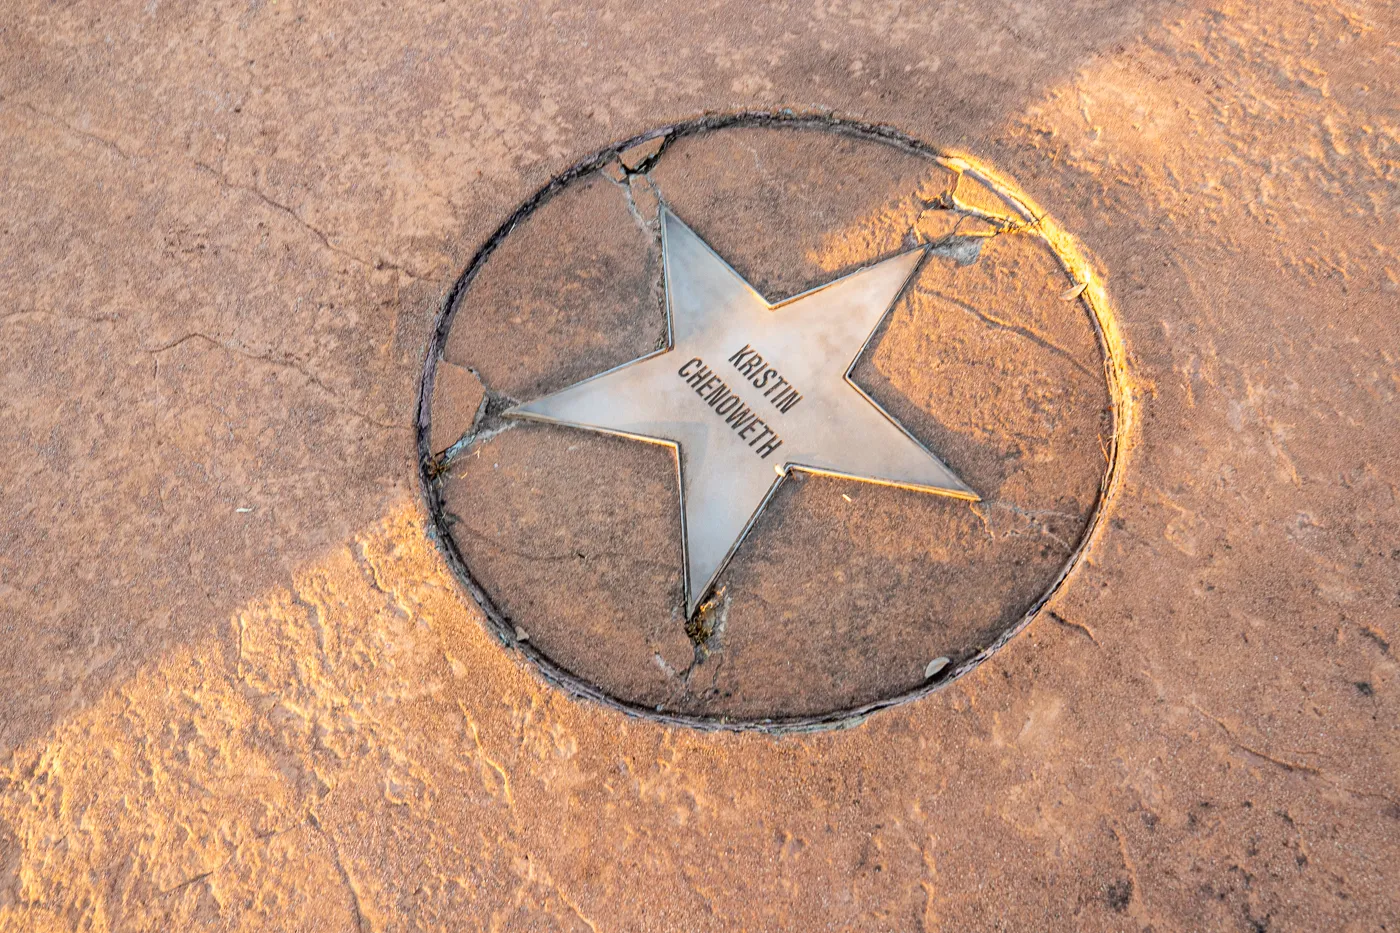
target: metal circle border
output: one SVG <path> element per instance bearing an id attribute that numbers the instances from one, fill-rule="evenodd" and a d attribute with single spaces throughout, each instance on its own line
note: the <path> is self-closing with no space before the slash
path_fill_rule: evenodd
<path id="1" fill-rule="evenodd" d="M 1106 505 L 1119 487 L 1133 422 L 1133 404 L 1127 368 L 1127 354 L 1103 280 L 1080 245 L 1006 178 L 967 155 L 942 151 L 895 128 L 823 114 L 781 110 L 711 114 L 659 127 L 610 145 L 575 163 L 522 202 L 479 248 L 441 303 L 427 349 L 417 400 L 415 425 L 420 486 L 428 521 L 427 532 L 467 593 L 482 610 L 487 628 L 504 647 L 518 650 L 538 668 L 545 680 L 569 693 L 634 717 L 708 731 L 750 731 L 775 734 L 821 731 L 856 726 L 875 712 L 929 695 L 977 667 L 1029 625 L 1075 570 L 1102 525 Z M 668 712 L 622 700 L 560 666 L 531 643 L 516 638 L 515 627 L 472 574 L 446 527 L 429 438 L 431 407 L 436 370 L 458 306 L 475 277 L 505 237 L 543 203 L 581 177 L 598 170 L 623 151 L 659 137 L 678 138 L 736 126 L 821 130 L 898 148 L 973 177 L 992 188 L 1021 216 L 1027 229 L 1045 240 L 1073 284 L 1085 286 L 1077 299 L 1086 303 L 1097 334 L 1112 402 L 1113 420 L 1107 452 L 1107 464 L 1089 522 L 1056 578 L 1019 620 L 976 654 L 903 693 L 850 708 L 815 715 L 763 718 L 712 717 Z"/>

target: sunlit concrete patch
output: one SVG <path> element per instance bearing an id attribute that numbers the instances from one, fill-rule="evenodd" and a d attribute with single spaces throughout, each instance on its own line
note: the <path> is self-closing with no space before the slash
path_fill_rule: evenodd
<path id="1" fill-rule="evenodd" d="M 384 886 L 399 883 L 386 858 L 421 865 L 418 845 L 430 845 L 434 810 L 480 807 L 489 812 L 511 806 L 510 778 L 485 746 L 510 720 L 499 713 L 486 725 L 467 711 L 459 685 L 466 680 L 530 692 L 530 682 L 503 657 L 487 649 L 479 629 L 455 626 L 468 640 L 445 638 L 430 622 L 459 612 L 412 507 L 405 508 L 294 578 L 293 586 L 249 603 L 231 618 L 227 637 L 175 651 L 45 737 L 16 753 L 0 794 L 0 833 L 6 848 L 6 901 L 0 901 L 0 925 L 8 929 L 172 929 L 217 922 L 221 929 L 286 930 L 381 929 L 394 908 Z M 538 872 L 513 872 L 511 851 L 485 844 L 470 853 L 448 846 L 436 895 L 442 921 L 482 895 L 467 873 L 489 866 L 509 914 L 569 912 L 556 892 L 539 889 Z M 404 823 L 430 835 L 403 847 L 358 826 L 358 814 L 381 807 L 427 821 Z M 555 732 L 549 746 L 568 748 L 568 736 Z"/>
<path id="2" fill-rule="evenodd" d="M 220 637 L 172 652 L 42 738 L 18 750 L 0 785 L 0 841 L 5 842 L 0 927 L 31 930 L 164 930 L 199 926 L 230 930 L 374 930 L 447 926 L 466 915 L 502 929 L 602 930 L 610 906 L 646 871 L 662 918 L 676 925 L 733 913 L 745 899 L 743 877 L 704 860 L 714 833 L 733 839 L 732 855 L 745 861 L 778 857 L 780 868 L 761 887 L 786 892 L 803 872 L 840 880 L 861 856 L 857 839 L 822 840 L 824 817 L 814 808 L 796 823 L 780 818 L 755 834 L 748 814 L 772 812 L 775 801 L 812 793 L 836 756 L 840 798 L 860 783 L 851 769 L 896 767 L 870 750 L 891 737 L 866 731 L 812 739 L 819 747 L 741 736 L 678 732 L 565 699 L 496 647 L 457 597 L 455 584 L 429 544 L 417 508 L 408 503 L 278 589 L 239 608 Z M 859 880 L 837 910 L 855 917 L 864 899 L 927 869 L 915 839 L 902 832 L 885 842 L 892 877 Z M 765 915 L 818 921 L 816 903 Z M 858 805 L 833 801 L 841 821 L 857 817 Z M 960 687 L 952 703 L 965 709 L 969 694 Z"/>
<path id="3" fill-rule="evenodd" d="M 973 923 L 1005 907 L 981 888 L 1013 852 L 1018 872 L 1055 867 L 1088 914 L 1110 928 L 1120 911 L 1139 908 L 1165 850 L 1200 843 L 1201 807 L 1172 790 L 1189 775 L 1196 793 L 1225 802 L 1210 812 L 1213 851 L 1246 834 L 1282 854 L 1274 870 L 1290 871 L 1302 837 L 1340 826 L 1343 837 L 1307 850 L 1351 866 L 1348 845 L 1364 850 L 1384 827 L 1345 819 L 1359 806 L 1382 807 L 1326 771 L 1289 764 L 1243 724 L 1205 719 L 1199 698 L 1168 684 L 1131 730 L 1114 721 L 1115 711 L 1140 706 L 1144 677 L 1066 624 L 1037 629 L 1007 646 L 997 671 L 986 665 L 924 701 L 858 729 L 786 738 L 673 729 L 563 696 L 492 641 L 429 543 L 416 505 L 404 503 L 386 518 L 232 615 L 218 638 L 172 652 L 18 752 L 0 779 L 0 928 L 30 930 L 378 930 L 449 927 L 465 916 L 489 929 L 601 930 L 646 876 L 650 917 L 670 928 L 726 929 L 756 915 L 764 926 L 858 924 L 874 910 L 912 926 L 931 918 Z M 1304 799 L 1308 810 L 1260 826 L 1230 794 L 1240 766 L 1248 769 L 1250 808 L 1272 811 Z M 1173 753 L 1130 743 L 1134 730 L 1151 730 Z M 1130 853 L 1148 832 L 1162 849 Z M 982 867 L 971 873 L 945 870 L 965 858 Z M 1089 680 L 1096 681 L 1093 704 L 1076 700 Z M 826 900 L 804 896 L 814 884 L 835 893 Z"/>

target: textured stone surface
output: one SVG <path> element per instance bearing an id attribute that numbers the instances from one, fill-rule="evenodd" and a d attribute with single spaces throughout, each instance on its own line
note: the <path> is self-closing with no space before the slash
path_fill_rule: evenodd
<path id="1" fill-rule="evenodd" d="M 900 240 L 888 240 L 851 251 L 844 266 L 823 262 L 818 250 L 824 236 L 856 227 L 893 198 L 918 191 L 934 196 L 948 187 L 953 176 L 928 160 L 881 144 L 803 129 L 754 127 L 692 136 L 677 140 L 648 173 L 671 208 L 770 301 L 782 300 L 900 248 Z"/>
<path id="2" fill-rule="evenodd" d="M 633 219 L 626 194 L 600 173 L 548 200 L 505 238 L 478 273 L 457 312 L 443 357 L 450 362 L 474 368 L 489 389 L 518 400 L 535 398 L 631 360 L 659 346 L 664 341 L 665 323 L 661 292 L 660 248 L 655 234 Z"/>
<path id="3" fill-rule="evenodd" d="M 1395 5 L 1379 2 L 834 4 L 688 6 L 606 3 L 585 7 L 300 4 L 111 6 L 83 0 L 63 6 L 16 1 L 0 18 L 0 743 L 0 929 L 11 930 L 769 929 L 1370 930 L 1400 924 L 1400 681 L 1397 677 L 1397 293 Z M 413 491 L 412 395 L 436 303 L 476 249 L 524 197 L 583 153 L 682 115 L 744 107 L 832 108 L 990 159 L 1088 244 L 1118 307 L 1140 421 L 1106 533 L 1051 610 L 971 678 L 845 732 L 783 740 L 663 729 L 567 699 L 489 638 L 423 535 Z"/>
<path id="4" fill-rule="evenodd" d="M 516 628 L 549 657 L 569 671 L 647 708 L 667 704 L 683 690 L 679 673 L 689 667 L 695 654 L 685 631 L 682 601 L 682 559 L 676 461 L 671 448 L 564 428 L 524 425 L 472 447 L 449 471 L 443 492 L 450 532 L 473 574 Z"/>
<path id="5" fill-rule="evenodd" d="M 430 447 L 434 454 L 439 454 L 461 441 L 474 424 L 485 399 L 485 391 L 480 381 L 470 370 L 442 359 L 437 366 L 433 389 Z"/>

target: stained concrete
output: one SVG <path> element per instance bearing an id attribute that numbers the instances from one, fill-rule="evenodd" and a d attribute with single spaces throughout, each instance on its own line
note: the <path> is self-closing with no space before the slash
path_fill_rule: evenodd
<path id="1" fill-rule="evenodd" d="M 125 6 L 10 3 L 0 28 L 0 715 L 0 928 L 18 930 L 758 929 L 1369 930 L 1400 924 L 1397 674 L 1396 399 L 1396 8 L 1383 2 L 838 4 L 681 6 L 345 5 Z M 966 679 L 847 731 L 784 739 L 664 728 L 566 697 L 489 637 L 425 535 L 416 488 L 415 389 L 432 320 L 464 264 L 520 201 L 583 154 L 673 119 L 747 108 L 824 110 L 891 125 L 1004 170 L 1085 244 L 1119 315 L 1137 418 L 1107 527 L 1079 571 L 1030 628 Z"/>

